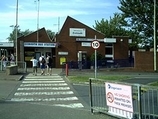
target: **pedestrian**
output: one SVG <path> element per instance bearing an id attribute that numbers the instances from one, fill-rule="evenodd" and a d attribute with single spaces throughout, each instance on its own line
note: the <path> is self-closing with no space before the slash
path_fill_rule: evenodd
<path id="1" fill-rule="evenodd" d="M 33 58 L 29 61 L 32 61 L 33 74 L 34 75 L 36 76 L 37 74 L 37 69 L 38 61 L 35 57 L 31 57 Z"/>
<path id="2" fill-rule="evenodd" d="M 13 54 L 11 54 L 10 57 L 10 65 L 15 65 L 15 58 Z"/>
<path id="3" fill-rule="evenodd" d="M 8 58 L 4 55 L 2 55 L 1 61 L 4 69 L 6 69 L 7 64 L 8 60 Z"/>
<path id="4" fill-rule="evenodd" d="M 47 65 L 47 73 L 48 75 L 52 75 L 52 71 L 53 65 L 52 67 L 53 63 L 52 59 L 49 53 L 47 56 L 47 61 L 46 59 Z"/>
<path id="5" fill-rule="evenodd" d="M 44 55 L 45 54 L 42 54 L 39 59 L 41 72 L 41 75 L 45 75 L 46 62 Z"/>

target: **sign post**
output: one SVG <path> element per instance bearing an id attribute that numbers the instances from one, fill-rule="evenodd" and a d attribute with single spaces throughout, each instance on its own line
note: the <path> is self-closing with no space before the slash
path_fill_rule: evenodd
<path id="1" fill-rule="evenodd" d="M 92 43 L 91 45 L 93 49 L 94 47 L 95 51 L 95 79 L 96 79 L 97 71 L 97 51 L 96 51 L 99 47 L 100 45 L 99 41 L 96 40 L 96 36 L 95 34 L 95 39 Z"/>

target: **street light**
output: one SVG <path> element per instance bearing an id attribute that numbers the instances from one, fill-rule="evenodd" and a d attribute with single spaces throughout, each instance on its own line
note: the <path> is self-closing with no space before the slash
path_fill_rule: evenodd
<path id="1" fill-rule="evenodd" d="M 39 10 L 40 0 L 35 0 L 34 2 L 36 3 L 37 7 L 37 44 L 39 41 L 39 31 L 38 33 L 39 27 Z M 38 2 L 38 3 L 37 4 L 37 2 Z"/>
<path id="2" fill-rule="evenodd" d="M 17 54 L 18 54 L 17 50 L 18 50 L 17 44 L 17 40 L 18 28 L 18 0 L 17 0 L 16 7 L 16 19 L 15 32 L 15 38 L 16 52 L 16 65 L 18 65 L 18 59 Z"/>
<path id="3" fill-rule="evenodd" d="M 157 53 L 156 48 L 157 44 L 156 46 L 157 43 L 156 42 L 156 36 L 157 38 L 156 33 L 157 32 L 156 29 L 157 29 L 156 26 L 156 0 L 154 0 L 154 70 L 156 73 L 157 69 L 157 63 L 156 58 L 157 60 L 156 55 L 156 51 Z"/>

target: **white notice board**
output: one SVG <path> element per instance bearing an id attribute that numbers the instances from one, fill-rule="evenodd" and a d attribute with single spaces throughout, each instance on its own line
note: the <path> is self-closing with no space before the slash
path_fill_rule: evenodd
<path id="1" fill-rule="evenodd" d="M 133 107 L 132 94 L 132 90 L 131 86 L 119 84 L 114 83 L 110 83 L 106 82 L 105 84 L 106 96 L 106 101 L 108 106 L 113 107 L 115 108 L 124 110 L 129 112 L 133 112 Z"/>

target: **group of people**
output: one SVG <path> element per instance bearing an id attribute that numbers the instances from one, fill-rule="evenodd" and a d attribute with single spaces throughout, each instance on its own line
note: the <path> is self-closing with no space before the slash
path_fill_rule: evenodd
<path id="1" fill-rule="evenodd" d="M 1 56 L 1 61 L 4 68 L 5 69 L 7 65 L 7 63 L 11 62 L 9 63 L 15 62 L 15 58 L 13 54 L 11 54 L 10 57 L 8 57 L 4 55 Z"/>
<path id="2" fill-rule="evenodd" d="M 44 54 L 42 54 L 39 59 L 38 61 L 34 56 L 30 61 L 32 61 L 33 70 L 33 74 L 36 75 L 37 75 L 37 71 L 38 63 L 40 65 L 41 73 L 41 75 L 45 75 L 45 69 L 47 71 L 47 75 L 52 75 L 52 71 L 53 65 L 52 67 L 53 63 L 52 59 L 50 55 L 51 54 L 47 54 L 47 57 L 44 57 Z"/>

